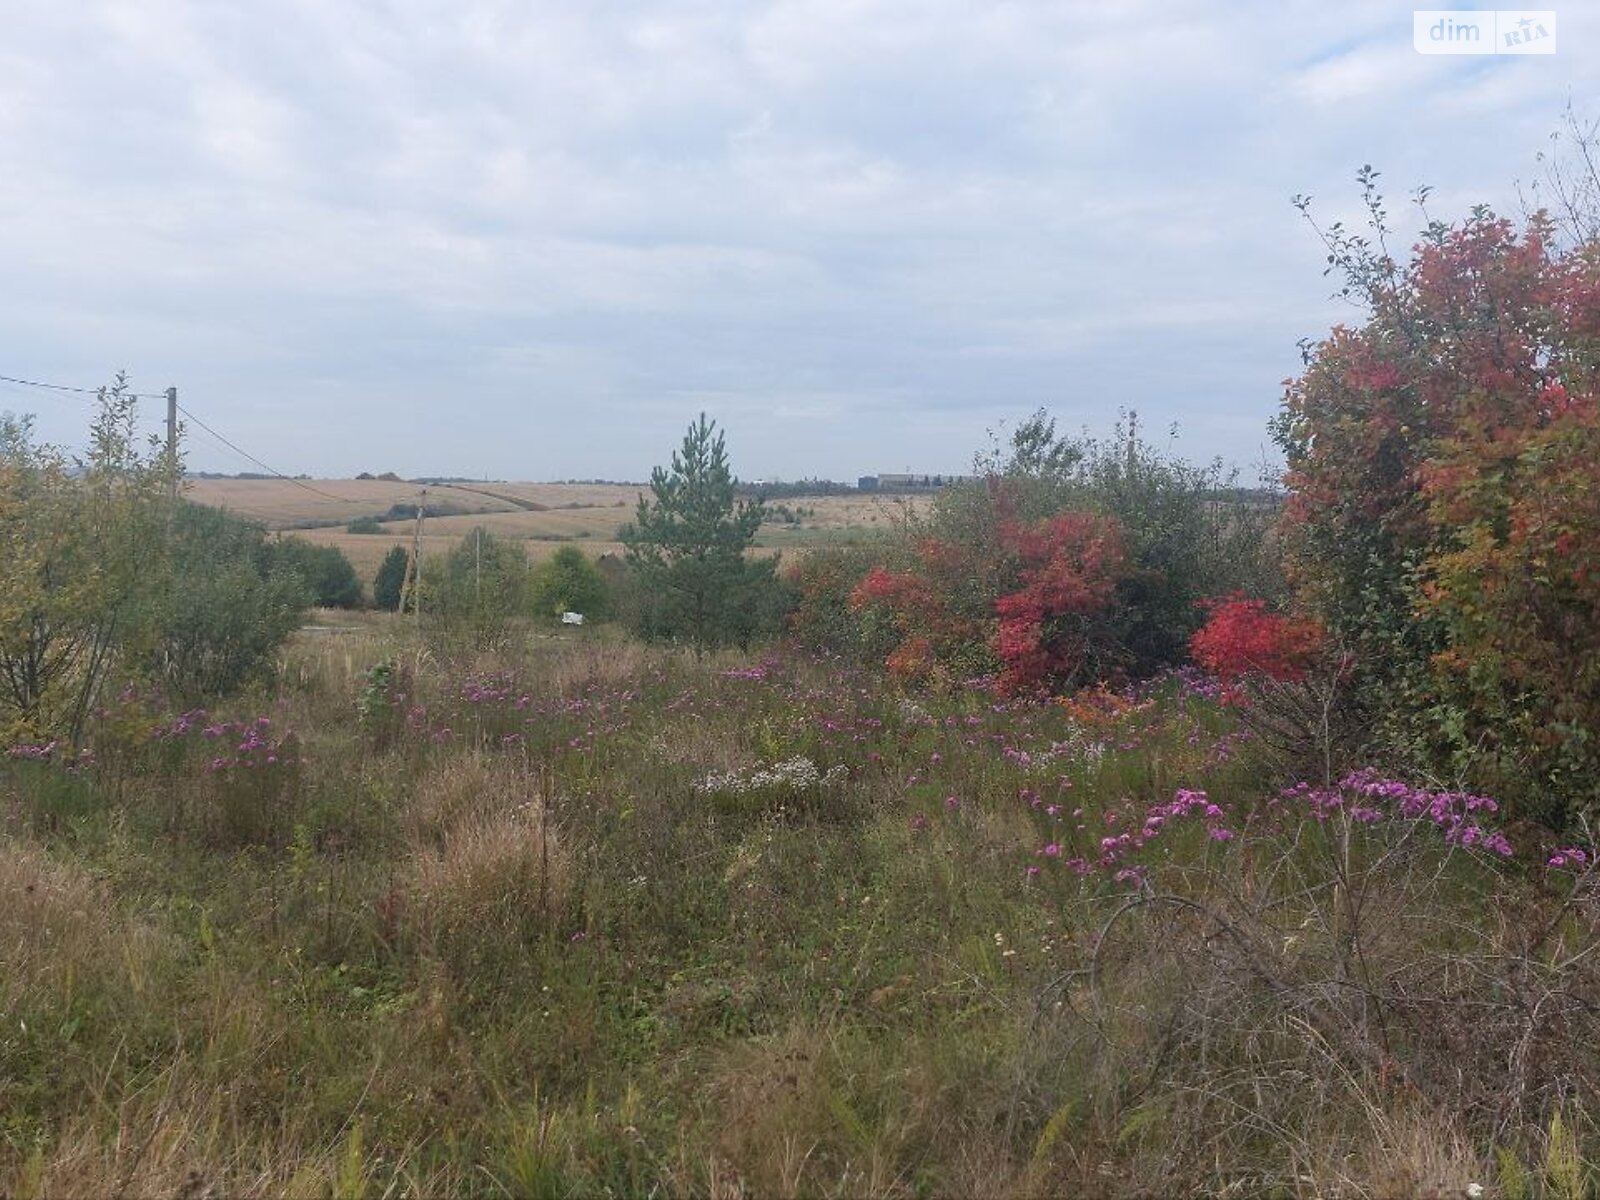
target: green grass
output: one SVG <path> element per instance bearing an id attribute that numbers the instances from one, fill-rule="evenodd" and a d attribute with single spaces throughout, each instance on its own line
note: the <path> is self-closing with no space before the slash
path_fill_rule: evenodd
<path id="1" fill-rule="evenodd" d="M 1552 1196 L 1584 1176 L 1586 1054 L 1562 1050 L 1584 1018 L 1565 1006 L 1561 1038 L 1529 1025 L 1542 1058 L 1505 1123 L 1488 1095 L 1438 1070 L 1449 1038 L 1487 1028 L 1516 1006 L 1461 1016 L 1383 999 L 1397 991 L 1462 998 L 1451 973 L 1506 959 L 1509 915 L 1550 904 L 1516 876 L 1415 837 L 1370 844 L 1359 912 L 1338 880 L 1342 850 L 1326 828 L 1255 826 L 1225 847 L 1177 826 L 1147 851 L 1148 887 L 1074 876 L 1037 852 L 1051 839 L 1088 851 L 1107 827 L 1185 787 L 1207 789 L 1243 828 L 1278 784 L 1250 754 L 1218 754 L 1230 715 L 1174 691 L 1090 726 L 1054 705 L 996 707 L 984 693 L 906 698 L 872 675 L 825 664 L 691 657 L 602 637 L 539 641 L 473 662 L 447 662 L 404 639 L 405 625 L 371 618 L 356 633 L 298 643 L 274 693 L 230 704 L 227 717 L 267 715 L 304 761 L 279 776 L 210 769 L 220 743 L 198 731 L 152 746 L 142 732 L 167 713 L 115 711 L 103 720 L 101 769 L 72 776 L 30 762 L 0 769 L 0 1194 L 644 1195 L 1114 1195 L 1234 1187 L 1246 1194 L 1427 1191 L 1497 1176 Z M 745 779 L 799 756 L 844 775 L 827 784 L 700 787 L 709 774 Z M 1559 953 L 1503 986 L 1551 986 L 1591 930 L 1581 903 Z M 358 717 L 367 667 L 394 659 L 386 720 Z M 1503 1062 L 1498 1046 L 1467 1046 L 1451 1065 Z M 1059 821 L 1028 804 L 1030 790 L 1064 806 Z"/>

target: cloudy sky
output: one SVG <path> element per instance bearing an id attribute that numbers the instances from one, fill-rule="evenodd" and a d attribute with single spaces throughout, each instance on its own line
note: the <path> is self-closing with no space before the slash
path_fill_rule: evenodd
<path id="1" fill-rule="evenodd" d="M 1254 464 L 1298 342 L 1340 319 L 1317 243 L 1288 200 L 1310 192 L 1327 220 L 1355 213 L 1357 166 L 1378 165 L 1405 234 L 1420 226 L 1404 197 L 1428 183 L 1433 214 L 1453 218 L 1480 200 L 1512 210 L 1567 102 L 1600 117 L 1600 5 L 1561 7 L 1555 57 L 1425 57 L 1412 50 L 1412 7 L 1389 2 L 818 0 L 503 0 L 122 0 L 0 4 L 0 374 L 92 386 L 124 367 L 144 392 L 177 385 L 186 408 L 277 469 L 331 476 L 386 470 L 527 479 L 644 477 L 702 408 L 723 424 L 740 475 L 847 478 L 880 470 L 963 470 L 991 427 L 1047 405 L 1063 428 L 1104 431 L 1124 407 L 1155 429 L 1177 422 L 1182 453 Z M 46 437 L 81 444 L 86 408 L 72 398 L 0 384 L 0 408 L 35 412 Z M 190 466 L 231 472 L 251 466 L 195 431 Z"/>

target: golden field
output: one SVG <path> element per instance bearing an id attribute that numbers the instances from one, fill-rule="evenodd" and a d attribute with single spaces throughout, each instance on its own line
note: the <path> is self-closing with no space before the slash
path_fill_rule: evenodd
<path id="1" fill-rule="evenodd" d="M 478 524 L 500 536 L 522 540 L 532 562 L 542 561 L 563 543 L 577 543 L 593 556 L 622 551 L 616 531 L 632 518 L 643 485 L 568 483 L 484 483 L 427 485 L 425 501 L 429 509 L 448 506 L 452 514 L 426 517 L 423 533 L 423 556 L 445 552 Z M 357 517 L 383 515 L 394 504 L 415 504 L 423 490 L 421 485 L 376 479 L 364 480 L 201 479 L 187 482 L 185 495 L 195 502 L 223 508 L 279 531 L 291 531 L 321 545 L 335 546 L 348 556 L 363 580 L 369 581 L 392 544 L 408 542 L 414 529 L 412 520 L 383 522 L 381 534 L 350 534 L 344 525 Z M 773 503 L 808 512 L 796 525 L 768 524 L 758 538 L 758 547 L 765 550 L 802 549 L 821 541 L 888 531 L 909 505 L 914 509 L 921 499 L 878 494 L 791 498 Z"/>

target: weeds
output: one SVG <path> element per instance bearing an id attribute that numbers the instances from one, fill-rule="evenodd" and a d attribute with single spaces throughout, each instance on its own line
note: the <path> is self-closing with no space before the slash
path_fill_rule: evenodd
<path id="1" fill-rule="evenodd" d="M 913 700 L 836 662 L 690 655 L 587 637 L 456 660 L 418 652 L 375 621 L 340 648 L 298 643 L 282 669 L 283 691 L 232 713 L 175 715 L 114 707 L 99 756 L 17 753 L 0 763 L 0 1101 L 0 1191 L 17 1195 L 1141 1195 L 1176 1191 L 1290 1195 L 1580 1195 L 1592 1185 L 1600 980 L 1593 845 L 1539 846 L 1471 796 L 1367 773 L 1294 787 L 1279 751 L 1195 677 L 1055 704 L 1000 702 L 977 688 Z"/>

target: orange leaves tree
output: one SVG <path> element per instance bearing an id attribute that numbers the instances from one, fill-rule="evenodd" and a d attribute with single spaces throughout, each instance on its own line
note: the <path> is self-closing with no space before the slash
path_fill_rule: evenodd
<path id="1" fill-rule="evenodd" d="M 1129 565 L 1120 528 L 1114 519 L 1085 513 L 1063 513 L 1031 523 L 1013 516 L 1002 480 L 989 485 L 999 517 L 989 539 L 958 540 L 925 535 L 915 540 L 913 559 L 897 570 L 876 565 L 851 593 L 851 606 L 859 613 L 873 613 L 892 627 L 899 640 L 886 659 L 889 670 L 905 679 L 951 682 L 974 676 L 993 675 L 1001 694 L 1018 694 L 1071 686 L 1097 677 L 1108 649 L 1106 628 L 1098 623 Z"/>
<path id="2" fill-rule="evenodd" d="M 1559 825 L 1600 798 L 1600 416 L 1595 401 L 1600 358 L 1600 247 L 1593 242 L 1562 249 L 1542 214 L 1518 227 L 1482 208 L 1454 227 L 1433 221 L 1405 265 L 1390 257 L 1374 172 L 1362 174 L 1374 237 L 1324 230 L 1331 265 L 1367 314 L 1359 328 L 1340 327 L 1307 352 L 1304 373 L 1290 382 L 1275 432 L 1288 460 L 1284 545 L 1299 596 L 1335 639 L 1356 652 L 1363 694 L 1410 748 L 1522 803 L 1524 812 Z"/>

